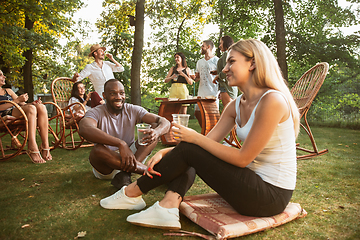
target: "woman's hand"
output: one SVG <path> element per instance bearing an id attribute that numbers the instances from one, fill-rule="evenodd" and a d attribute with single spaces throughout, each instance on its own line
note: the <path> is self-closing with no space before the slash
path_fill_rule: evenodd
<path id="1" fill-rule="evenodd" d="M 42 101 L 40 97 L 39 99 L 32 102 L 33 105 L 40 104 L 42 104 Z"/>
<path id="2" fill-rule="evenodd" d="M 87 98 L 84 100 L 89 101 L 90 100 L 92 92 L 90 92 L 87 94 Z"/>
<path id="3" fill-rule="evenodd" d="M 189 143 L 195 143 L 198 138 L 199 133 L 198 133 L 194 130 L 181 125 L 177 123 L 172 122 L 173 126 L 171 129 L 172 133 L 173 131 L 174 138 L 175 140 L 188 142 Z"/>
<path id="4" fill-rule="evenodd" d="M 15 102 L 18 103 L 25 103 L 28 99 L 28 94 L 26 93 L 24 94 L 23 94 L 17 97 Z"/>
<path id="5" fill-rule="evenodd" d="M 147 163 L 148 168 L 147 169 L 145 172 L 150 178 L 153 178 L 152 174 L 153 175 L 161 176 L 161 174 L 153 169 L 156 164 L 159 163 L 164 156 L 174 148 L 165 148 L 167 149 L 163 149 L 157 152 Z"/>
<path id="6" fill-rule="evenodd" d="M 179 74 L 180 75 L 184 77 L 184 78 L 189 77 L 182 71 L 180 71 Z"/>

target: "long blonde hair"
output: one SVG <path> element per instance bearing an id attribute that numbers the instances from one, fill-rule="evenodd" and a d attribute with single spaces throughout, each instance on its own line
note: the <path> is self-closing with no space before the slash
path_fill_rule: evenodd
<path id="1" fill-rule="evenodd" d="M 245 56 L 249 60 L 254 59 L 256 67 L 253 73 L 253 80 L 256 85 L 261 88 L 268 88 L 277 90 L 283 93 L 286 97 L 290 106 L 292 117 L 294 124 L 295 136 L 297 136 L 299 132 L 300 124 L 299 110 L 292 96 L 285 80 L 282 75 L 280 68 L 277 61 L 274 56 L 270 50 L 265 44 L 258 40 L 252 39 L 248 39 L 246 40 L 241 40 L 233 44 L 229 49 L 235 50 Z"/>

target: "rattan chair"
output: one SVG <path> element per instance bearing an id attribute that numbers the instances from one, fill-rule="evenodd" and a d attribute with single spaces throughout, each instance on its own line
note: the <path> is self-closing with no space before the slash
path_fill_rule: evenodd
<path id="1" fill-rule="evenodd" d="M 295 84 L 291 89 L 291 93 L 299 109 L 300 113 L 300 118 L 304 120 L 305 125 L 301 123 L 301 127 L 305 130 L 310 139 L 312 145 L 312 149 L 308 149 L 301 147 L 297 143 L 297 150 L 308 153 L 306 154 L 297 156 L 297 159 L 307 159 L 327 153 L 329 149 L 324 149 L 319 151 L 316 145 L 315 140 L 307 120 L 307 114 L 313 101 L 317 94 L 324 81 L 328 71 L 329 67 L 328 63 L 324 62 L 317 64 L 302 75 L 302 76 Z"/>
<path id="2" fill-rule="evenodd" d="M 5 161 L 10 159 L 25 152 L 24 148 L 27 142 L 28 136 L 28 121 L 27 117 L 24 112 L 19 105 L 12 101 L 4 100 L 0 102 L 1 103 L 8 103 L 12 104 L 15 108 L 19 110 L 22 116 L 13 121 L 7 121 L 5 117 L 0 116 L 0 151 L 1 149 L 0 157 L 0 161 Z"/>
<path id="3" fill-rule="evenodd" d="M 298 142 L 296 147 L 299 152 L 305 152 L 308 154 L 297 155 L 297 159 L 307 159 L 327 153 L 329 149 L 324 149 L 319 151 L 316 145 L 315 140 L 307 120 L 307 114 L 312 103 L 319 90 L 323 83 L 329 68 L 328 63 L 324 62 L 317 64 L 302 75 L 302 76 L 295 84 L 292 88 L 291 92 L 297 105 L 299 109 L 300 115 L 300 119 L 304 119 L 305 125 L 301 123 L 301 126 L 305 131 L 309 137 L 312 145 L 312 149 L 302 148 Z M 234 140 L 233 142 L 229 142 L 226 138 L 225 141 L 233 147 L 241 148 L 241 142 L 237 138 L 235 128 L 230 132 Z"/>
<path id="4" fill-rule="evenodd" d="M 55 79 L 52 83 L 51 88 L 52 97 L 54 102 L 62 109 L 65 120 L 65 127 L 64 131 L 65 133 L 60 147 L 71 150 L 74 150 L 80 147 L 86 147 L 93 146 L 93 144 L 86 141 L 79 133 L 79 123 L 82 118 L 77 117 L 71 110 L 71 107 L 78 105 L 82 108 L 85 113 L 86 111 L 84 105 L 78 102 L 68 105 L 71 94 L 72 87 L 74 83 L 73 83 L 71 78 L 61 77 Z"/>
<path id="5" fill-rule="evenodd" d="M 15 156 L 26 153 L 26 150 L 24 148 L 27 142 L 28 136 L 28 120 L 26 115 L 22 108 L 17 104 L 12 101 L 4 100 L 0 102 L 1 103 L 8 103 L 13 104 L 14 108 L 18 109 L 21 114 L 22 115 L 14 120 L 6 120 L 6 116 L 0 116 L 0 161 L 5 161 L 15 157 Z M 49 102 L 44 103 L 44 105 L 49 104 L 53 106 L 53 112 L 49 119 L 48 129 L 49 133 L 49 144 L 50 150 L 52 150 L 59 146 L 60 142 L 63 137 L 63 127 L 56 128 L 56 126 L 64 125 L 64 118 L 61 110 L 56 104 Z"/>

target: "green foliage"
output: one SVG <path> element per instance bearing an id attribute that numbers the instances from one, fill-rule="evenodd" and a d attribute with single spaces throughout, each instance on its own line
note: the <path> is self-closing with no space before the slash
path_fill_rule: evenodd
<path id="1" fill-rule="evenodd" d="M 73 23 L 71 19 L 73 12 L 80 8 L 82 3 L 81 0 L 71 0 L 67 1 L 57 0 L 41 0 L 43 1 L 32 0 L 18 1 L 14 0 L 0 1 L 0 33 L 0 68 L 10 68 L 12 71 L 8 80 L 12 83 L 18 86 L 22 85 L 21 72 L 18 70 L 26 63 L 23 54 L 26 50 L 32 49 L 34 56 L 34 84 L 37 89 L 41 88 L 44 81 L 45 74 L 50 75 L 49 70 L 51 67 L 58 66 L 55 61 L 59 61 L 56 53 L 60 47 L 58 43 L 58 38 L 63 35 L 68 36 L 72 36 L 71 27 Z M 34 25 L 30 31 L 25 26 L 25 19 L 27 16 Z M 50 59 L 52 53 L 56 58 Z M 49 62 L 44 63 L 45 59 Z"/>
<path id="2" fill-rule="evenodd" d="M 257 38 L 263 34 L 263 26 L 266 25 L 266 15 L 268 14 L 266 10 L 271 6 L 271 1 L 261 1 L 247 0 L 243 1 L 229 0 L 216 0 L 213 8 L 210 21 L 218 25 L 222 32 L 221 36 L 222 35 L 230 35 L 234 40 L 238 40 L 242 38 Z"/>

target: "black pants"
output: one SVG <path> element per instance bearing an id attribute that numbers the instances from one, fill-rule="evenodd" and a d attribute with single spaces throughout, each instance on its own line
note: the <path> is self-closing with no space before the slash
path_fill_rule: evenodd
<path id="1" fill-rule="evenodd" d="M 197 175 L 233 207 L 239 213 L 243 215 L 260 217 L 271 216 L 281 213 L 285 208 L 290 200 L 293 191 L 280 188 L 263 181 L 256 173 L 247 168 L 241 168 L 225 162 L 219 159 L 203 149 L 196 145 L 184 142 L 182 142 L 165 156 L 153 169 L 161 173 L 161 177 L 154 175 L 152 179 L 147 176 L 143 176 L 138 179 L 138 186 L 143 193 L 147 193 L 150 190 L 165 183 L 169 183 L 169 190 L 177 193 L 183 197 L 194 182 L 195 176 L 195 169 Z"/>

